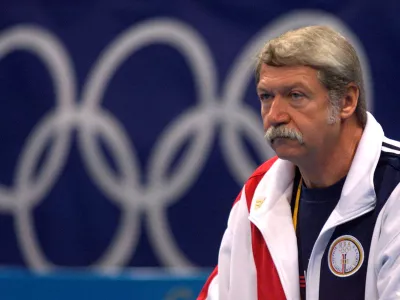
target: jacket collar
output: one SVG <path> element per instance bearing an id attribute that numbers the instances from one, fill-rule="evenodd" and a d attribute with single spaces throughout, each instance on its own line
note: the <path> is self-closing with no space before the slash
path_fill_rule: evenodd
<path id="1" fill-rule="evenodd" d="M 344 218 L 355 214 L 367 206 L 375 205 L 376 197 L 373 180 L 376 167 L 380 157 L 382 144 L 384 137 L 384 133 L 382 128 L 372 115 L 368 113 L 367 123 L 357 149 L 342 191 L 340 200 L 335 210 Z"/>

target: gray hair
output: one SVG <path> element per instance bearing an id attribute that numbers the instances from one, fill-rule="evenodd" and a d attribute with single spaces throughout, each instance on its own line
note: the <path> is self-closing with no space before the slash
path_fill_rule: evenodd
<path id="1" fill-rule="evenodd" d="M 290 31 L 278 37 L 267 42 L 258 55 L 256 65 L 255 75 L 256 83 L 260 81 L 260 72 L 262 64 L 266 64 L 272 66 L 290 66 L 303 65 L 312 67 L 318 71 L 317 75 L 320 82 L 327 88 L 330 102 L 334 111 L 338 112 L 340 108 L 339 102 L 346 93 L 346 86 L 350 83 L 355 83 L 359 90 L 359 97 L 355 113 L 360 124 L 364 127 L 367 119 L 365 94 L 361 66 L 356 52 L 352 45 L 341 35 L 337 32 L 326 26 L 310 26 Z"/>

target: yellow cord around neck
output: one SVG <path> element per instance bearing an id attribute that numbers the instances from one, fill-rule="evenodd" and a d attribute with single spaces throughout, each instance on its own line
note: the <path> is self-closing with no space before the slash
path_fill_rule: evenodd
<path id="1" fill-rule="evenodd" d="M 299 206 L 301 191 L 302 182 L 302 178 L 300 178 L 300 179 L 297 190 L 296 196 L 294 209 L 293 216 L 293 223 L 295 232 L 296 232 L 298 220 L 298 214 Z"/>

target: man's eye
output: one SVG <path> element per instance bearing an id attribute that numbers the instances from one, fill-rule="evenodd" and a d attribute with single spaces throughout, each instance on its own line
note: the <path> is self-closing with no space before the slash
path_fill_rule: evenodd
<path id="1" fill-rule="evenodd" d="M 292 99 L 294 100 L 298 100 L 304 97 L 305 96 L 301 93 L 297 92 L 293 92 L 290 94 Z"/>
<path id="2" fill-rule="evenodd" d="M 259 97 L 261 101 L 265 101 L 270 99 L 271 97 L 271 95 L 267 93 L 262 93 L 264 94 L 260 94 Z"/>

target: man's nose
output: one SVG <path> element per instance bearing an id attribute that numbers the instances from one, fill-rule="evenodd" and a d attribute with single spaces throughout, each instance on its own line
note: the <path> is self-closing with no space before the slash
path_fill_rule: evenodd
<path id="1" fill-rule="evenodd" d="M 278 96 L 276 96 L 273 101 L 266 116 L 269 126 L 273 126 L 276 127 L 282 124 L 286 124 L 290 121 L 290 117 L 287 111 L 287 104 L 284 99 Z"/>

